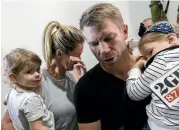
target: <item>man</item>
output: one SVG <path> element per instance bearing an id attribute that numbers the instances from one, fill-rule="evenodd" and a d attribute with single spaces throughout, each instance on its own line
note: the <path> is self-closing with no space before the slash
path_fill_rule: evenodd
<path id="1" fill-rule="evenodd" d="M 140 25 L 138 34 L 141 38 L 148 29 L 149 31 L 149 29 L 153 23 L 152 19 L 150 18 L 146 18 L 148 19 L 144 19 L 142 23 Z"/>
<path id="2" fill-rule="evenodd" d="M 128 27 L 124 24 L 123 19 L 118 8 L 111 4 L 107 3 L 101 3 L 92 6 L 85 11 L 82 15 L 80 21 L 80 27 L 92 52 L 95 56 L 99 62 L 99 63 L 89 71 L 80 79 L 75 88 L 74 99 L 79 127 L 79 130 L 118 130 L 123 128 L 123 130 L 141 130 L 146 122 L 147 118 L 145 110 L 145 106 L 150 102 L 150 96 L 149 98 L 139 102 L 131 101 L 127 95 L 125 85 L 126 87 L 126 82 L 127 74 L 130 69 L 136 62 L 140 58 L 129 55 L 125 41 L 128 36 Z"/>

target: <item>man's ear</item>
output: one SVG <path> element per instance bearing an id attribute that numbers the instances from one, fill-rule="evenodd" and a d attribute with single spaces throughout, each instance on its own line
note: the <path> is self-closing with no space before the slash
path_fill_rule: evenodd
<path id="1" fill-rule="evenodd" d="M 57 51 L 56 49 L 56 58 L 57 56 L 60 60 L 63 56 L 63 54 L 62 50 L 58 49 Z"/>
<path id="2" fill-rule="evenodd" d="M 178 41 L 176 34 L 172 33 L 170 33 L 169 35 L 168 33 L 167 40 L 169 40 L 169 44 L 173 44 L 174 45 L 179 44 L 178 42 L 177 44 L 177 39 Z"/>
<path id="3" fill-rule="evenodd" d="M 17 78 L 15 74 L 11 74 L 8 76 L 10 80 L 10 82 L 15 83 L 17 83 Z"/>

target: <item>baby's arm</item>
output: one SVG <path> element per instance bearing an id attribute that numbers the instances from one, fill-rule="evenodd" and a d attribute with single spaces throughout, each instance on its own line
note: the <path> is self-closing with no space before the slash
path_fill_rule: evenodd
<path id="1" fill-rule="evenodd" d="M 43 107 L 43 101 L 38 95 L 36 96 L 33 95 L 33 96 L 29 98 L 20 106 L 20 110 L 23 112 L 27 119 L 29 123 L 31 130 L 49 130 L 49 128 L 43 124 L 43 122 L 42 117 L 46 114 L 44 108 L 43 109 L 44 105 Z"/>
<path id="2" fill-rule="evenodd" d="M 149 87 L 152 82 L 156 80 L 166 72 L 165 67 L 166 69 L 165 62 L 165 61 L 163 57 L 161 56 L 159 56 L 154 59 L 154 60 L 148 67 L 144 72 L 142 75 L 141 72 L 140 68 L 136 68 L 136 66 L 130 70 L 128 74 L 127 85 L 127 91 L 130 98 L 137 101 L 137 100 L 141 100 L 149 96 L 152 92 L 150 88 Z"/>
<path id="3" fill-rule="evenodd" d="M 29 123 L 30 125 L 30 130 L 49 130 L 49 128 L 43 125 L 43 121 L 40 119 L 38 120 L 36 120 Z"/>

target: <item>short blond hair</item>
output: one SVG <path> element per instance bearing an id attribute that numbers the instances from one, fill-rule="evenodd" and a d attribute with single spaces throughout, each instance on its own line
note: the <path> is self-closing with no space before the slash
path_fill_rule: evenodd
<path id="1" fill-rule="evenodd" d="M 84 37 L 81 31 L 75 27 L 73 26 L 66 26 L 62 25 L 58 22 L 57 21 L 53 21 L 49 23 L 48 23 L 45 28 L 43 36 L 43 51 L 45 62 L 46 60 L 47 67 L 51 67 L 50 66 L 52 59 L 56 54 L 56 50 L 60 49 L 63 52 L 67 54 L 68 54 L 69 51 L 73 51 L 73 49 L 75 49 L 77 44 L 83 44 L 85 40 L 84 41 Z"/>
<path id="2" fill-rule="evenodd" d="M 83 30 L 84 26 L 97 26 L 101 24 L 101 22 L 105 19 L 110 19 L 114 21 L 115 21 L 118 26 L 123 25 L 124 23 L 122 16 L 119 9 L 115 6 L 113 4 L 107 3 L 98 3 L 100 4 L 96 4 L 87 9 L 82 15 L 80 21 L 80 29 Z"/>
<path id="3" fill-rule="evenodd" d="M 16 48 L 6 55 L 5 56 L 3 59 L 4 63 L 3 70 L 4 68 L 4 76 L 6 77 L 11 74 L 16 74 L 17 76 L 22 69 L 30 64 L 38 64 L 40 67 L 41 63 L 41 60 L 38 55 L 37 55 L 31 51 L 24 49 L 20 48 Z"/>

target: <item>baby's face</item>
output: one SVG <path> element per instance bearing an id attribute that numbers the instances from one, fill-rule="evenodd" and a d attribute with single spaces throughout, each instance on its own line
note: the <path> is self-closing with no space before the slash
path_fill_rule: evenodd
<path id="1" fill-rule="evenodd" d="M 141 54 L 148 59 L 149 59 L 157 53 L 162 50 L 167 48 L 171 46 L 172 45 L 168 43 L 170 42 L 166 40 L 162 40 L 153 42 L 147 43 L 145 43 L 140 49 Z"/>

